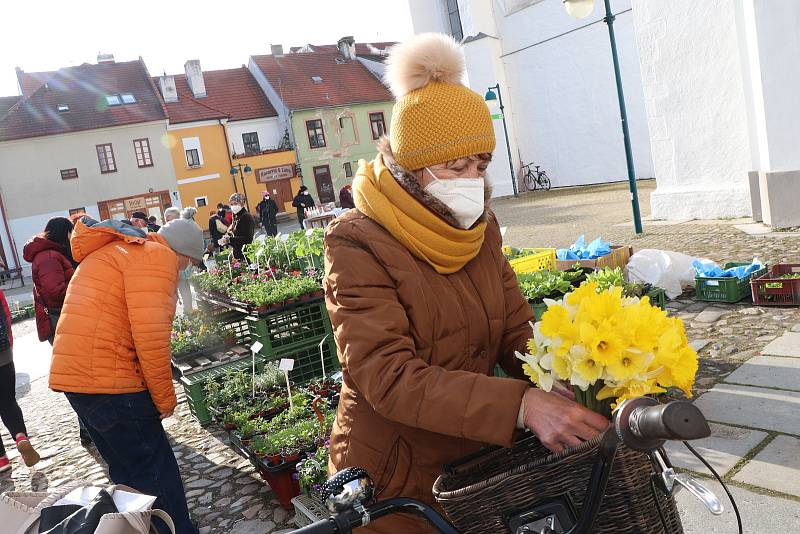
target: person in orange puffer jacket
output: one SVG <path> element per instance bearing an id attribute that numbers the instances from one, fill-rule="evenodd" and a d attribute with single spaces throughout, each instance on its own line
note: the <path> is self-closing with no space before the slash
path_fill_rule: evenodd
<path id="1" fill-rule="evenodd" d="M 115 484 L 125 484 L 145 494 L 158 496 L 154 506 L 167 512 L 174 520 L 177 534 L 197 534 L 197 529 L 191 522 L 177 462 L 160 420 L 172 415 L 177 402 L 172 380 L 170 353 L 170 338 L 177 297 L 178 273 L 194 261 L 202 261 L 204 246 L 202 231 L 193 221 L 178 219 L 167 222 L 156 235 L 114 220 L 98 222 L 86 217 L 76 223 L 71 240 L 72 255 L 79 263 L 68 289 L 56 331 L 49 382 L 51 390 L 63 392 L 85 425 L 99 452 L 109 466 L 110 477 Z M 168 532 L 165 524 L 158 522 L 159 532 Z"/>

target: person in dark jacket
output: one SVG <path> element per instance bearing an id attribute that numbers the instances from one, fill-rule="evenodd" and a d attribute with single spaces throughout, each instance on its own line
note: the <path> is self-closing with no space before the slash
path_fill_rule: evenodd
<path id="1" fill-rule="evenodd" d="M 257 206 L 256 210 L 262 225 L 269 236 L 276 236 L 278 231 L 277 228 L 277 219 L 276 217 L 279 210 L 278 206 L 274 199 L 271 198 L 269 192 L 264 192 L 263 199 Z"/>
<path id="2" fill-rule="evenodd" d="M 230 206 L 222 204 L 223 203 L 218 203 L 217 207 L 218 213 L 222 219 L 226 226 L 230 226 L 232 223 L 232 215 L 231 211 Z"/>
<path id="3" fill-rule="evenodd" d="M 304 218 L 306 218 L 304 210 L 315 206 L 315 202 L 307 187 L 303 185 L 299 189 L 298 193 L 295 197 L 292 204 L 297 210 L 298 221 L 302 229 Z"/>
<path id="4" fill-rule="evenodd" d="M 219 242 L 227 231 L 228 230 L 228 226 L 225 221 L 224 213 L 221 209 L 217 211 L 211 211 L 208 226 L 208 230 L 210 234 L 213 247 L 216 250 L 221 248 Z"/>
<path id="5" fill-rule="evenodd" d="M 157 218 L 154 216 L 150 216 L 148 219 L 148 227 L 149 231 L 154 232 L 158 232 L 159 229 L 160 231 L 161 226 L 157 224 Z"/>
<path id="6" fill-rule="evenodd" d="M 244 246 L 253 242 L 255 229 L 255 223 L 253 218 L 244 206 L 245 202 L 245 197 L 240 193 L 234 193 L 230 198 L 230 204 L 233 215 L 233 220 L 227 232 L 219 242 L 220 245 L 230 245 L 233 250 L 234 257 L 240 260 L 244 260 L 245 258 L 242 250 Z"/>
<path id="7" fill-rule="evenodd" d="M 52 345 L 69 283 L 78 265 L 72 258 L 70 239 L 74 223 L 69 219 L 62 217 L 56 217 L 49 220 L 42 233 L 32 238 L 23 248 L 23 259 L 32 264 L 33 294 L 38 335 L 40 341 L 47 341 Z M 91 444 L 91 438 L 79 419 L 79 432 L 81 443 L 85 446 Z"/>
<path id="8" fill-rule="evenodd" d="M 23 414 L 15 397 L 16 375 L 13 360 L 13 339 L 10 310 L 4 294 L 0 290 L 0 415 L 4 424 L 14 440 L 24 462 L 26 466 L 30 467 L 36 464 L 40 458 L 28 439 Z M 10 462 L 0 437 L 0 473 L 9 471 L 11 467 Z"/>
<path id="9" fill-rule="evenodd" d="M 351 209 L 355 208 L 352 193 L 352 187 L 349 183 L 340 189 L 339 193 L 340 207 L 343 209 Z"/>

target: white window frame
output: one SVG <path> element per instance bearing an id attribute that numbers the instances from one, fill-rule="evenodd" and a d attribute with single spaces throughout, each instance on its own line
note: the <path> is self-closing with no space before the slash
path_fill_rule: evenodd
<path id="1" fill-rule="evenodd" d="M 206 196 L 201 196 L 199 197 L 195 197 L 194 199 L 195 207 L 198 208 L 204 207 L 208 207 L 208 197 Z M 199 201 L 200 199 L 204 200 L 205 204 L 204 206 L 200 206 L 198 203 L 198 199 Z"/>
<path id="2" fill-rule="evenodd" d="M 182 138 L 182 142 L 184 151 L 184 155 L 188 150 L 197 149 L 200 165 L 191 167 L 188 164 L 188 160 L 186 160 L 186 164 L 187 168 L 198 168 L 204 166 L 204 160 L 199 137 L 189 137 L 185 138 Z"/>

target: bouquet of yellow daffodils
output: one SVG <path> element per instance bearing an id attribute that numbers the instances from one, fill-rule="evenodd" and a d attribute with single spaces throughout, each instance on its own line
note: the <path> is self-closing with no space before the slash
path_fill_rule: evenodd
<path id="1" fill-rule="evenodd" d="M 560 301 L 551 301 L 540 322 L 533 324 L 534 336 L 528 343 L 528 354 L 516 354 L 523 362 L 523 369 L 528 377 L 543 390 L 550 391 L 557 380 L 571 384 L 578 402 L 604 415 L 609 415 L 616 405 L 628 398 L 664 392 L 667 387 L 678 387 L 689 397 L 698 365 L 697 354 L 688 344 L 682 321 L 651 305 L 648 298 L 623 298 L 621 286 L 600 291 L 596 282 L 587 282 Z"/>

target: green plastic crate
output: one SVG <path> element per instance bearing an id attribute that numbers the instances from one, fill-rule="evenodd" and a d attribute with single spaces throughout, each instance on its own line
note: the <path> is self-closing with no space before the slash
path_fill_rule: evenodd
<path id="1" fill-rule="evenodd" d="M 663 310 L 665 309 L 666 303 L 666 294 L 664 289 L 655 287 L 651 289 L 647 294 L 650 299 L 651 305 L 655 306 Z"/>
<path id="2" fill-rule="evenodd" d="M 236 371 L 252 368 L 252 356 L 246 356 L 241 359 L 230 362 L 221 366 L 210 369 L 197 372 L 180 378 L 187 400 L 190 412 L 201 425 L 204 426 L 211 422 L 211 415 L 208 409 L 205 388 L 208 381 L 220 377 L 230 370 Z M 256 358 L 256 371 L 259 372 L 263 371 L 264 365 L 264 358 L 259 355 Z"/>
<path id="3" fill-rule="evenodd" d="M 750 278 L 759 277 L 767 272 L 767 266 L 753 273 L 746 278 L 741 279 L 732 277 L 721 277 L 717 278 L 713 277 L 705 278 L 695 277 L 696 300 L 718 302 L 735 303 L 751 296 Z M 750 265 L 750 262 L 729 262 L 724 265 L 723 269 Z"/>
<path id="4" fill-rule="evenodd" d="M 544 313 L 547 309 L 547 304 L 543 303 L 530 303 L 531 308 L 534 314 L 535 321 L 540 321 Z"/>
<path id="5" fill-rule="evenodd" d="M 320 354 L 320 342 L 322 342 L 322 351 L 324 358 L 325 375 L 330 376 L 340 369 L 335 342 L 331 334 L 323 342 L 322 339 L 310 342 L 289 352 L 285 352 L 264 358 L 264 362 L 278 361 L 283 358 L 295 360 L 293 370 L 289 372 L 289 379 L 296 384 L 302 384 L 316 378 L 321 378 L 323 374 L 322 370 L 323 366 Z"/>
<path id="6" fill-rule="evenodd" d="M 259 352 L 267 357 L 289 353 L 314 342 L 318 343 L 326 336 L 332 339 L 333 334 L 331 325 L 324 301 L 319 300 L 307 303 L 303 303 L 290 308 L 280 310 L 260 316 L 249 316 L 247 319 L 249 323 L 249 332 L 252 342 L 260 341 L 263 345 L 263 349 Z"/>

